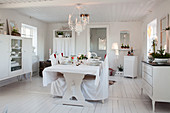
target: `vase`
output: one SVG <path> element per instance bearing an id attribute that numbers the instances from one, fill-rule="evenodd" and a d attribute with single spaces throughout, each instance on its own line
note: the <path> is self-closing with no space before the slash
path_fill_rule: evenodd
<path id="1" fill-rule="evenodd" d="M 62 35 L 58 35 L 59 38 L 62 38 L 64 36 Z"/>

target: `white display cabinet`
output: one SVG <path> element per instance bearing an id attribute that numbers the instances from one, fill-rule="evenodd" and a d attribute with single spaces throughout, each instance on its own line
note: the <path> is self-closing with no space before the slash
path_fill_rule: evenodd
<path id="1" fill-rule="evenodd" d="M 25 74 L 30 73 L 30 79 L 32 76 L 32 39 L 28 38 L 23 38 L 15 36 L 5 35 L 0 35 L 0 51 L 1 55 L 0 62 L 0 81 L 3 80 L 17 76 Z"/>

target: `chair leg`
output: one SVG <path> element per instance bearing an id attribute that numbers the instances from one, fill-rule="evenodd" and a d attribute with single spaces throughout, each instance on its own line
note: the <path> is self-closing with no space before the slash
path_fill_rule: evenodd
<path id="1" fill-rule="evenodd" d="M 30 81 L 32 81 L 32 72 L 30 72 Z"/>
<path id="2" fill-rule="evenodd" d="M 24 74 L 24 78 L 27 80 L 26 74 Z"/>
<path id="3" fill-rule="evenodd" d="M 102 104 L 104 104 L 104 98 L 102 101 Z"/>

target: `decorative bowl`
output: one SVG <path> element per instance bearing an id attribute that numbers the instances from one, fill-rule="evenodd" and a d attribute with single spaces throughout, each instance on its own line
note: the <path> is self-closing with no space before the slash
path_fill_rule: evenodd
<path id="1" fill-rule="evenodd" d="M 166 64 L 167 63 L 169 59 L 167 58 L 155 58 L 154 62 L 157 62 L 159 64 Z"/>

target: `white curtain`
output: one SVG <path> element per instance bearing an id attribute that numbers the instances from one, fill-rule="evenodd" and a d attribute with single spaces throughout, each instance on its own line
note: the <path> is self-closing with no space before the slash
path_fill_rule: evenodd
<path id="1" fill-rule="evenodd" d="M 72 44 L 72 39 L 70 38 L 56 38 L 54 41 L 54 46 L 53 51 L 59 53 L 63 53 L 64 56 L 70 56 L 72 52 L 72 49 L 71 49 L 73 45 Z"/>

